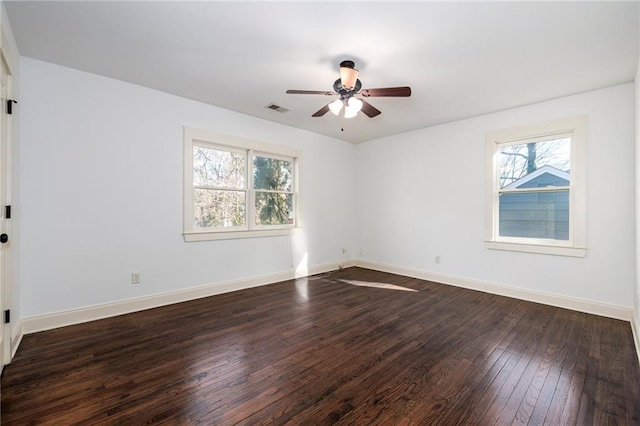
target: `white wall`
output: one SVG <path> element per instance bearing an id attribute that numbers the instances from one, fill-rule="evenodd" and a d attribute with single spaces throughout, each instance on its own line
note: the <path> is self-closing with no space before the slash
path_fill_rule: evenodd
<path id="1" fill-rule="evenodd" d="M 21 156 L 20 160 L 21 202 L 21 232 L 22 314 L 23 318 L 205 285 L 290 270 L 307 254 L 309 267 L 343 260 L 342 247 L 349 248 L 355 238 L 353 205 L 355 178 L 353 171 L 355 147 L 350 144 L 145 88 L 23 57 L 21 61 Z M 302 206 L 303 231 L 301 236 L 184 243 L 182 235 L 183 124 L 303 149 Z M 142 271 L 142 285 L 131 285 L 130 273 L 137 270 Z"/>
<path id="2" fill-rule="evenodd" d="M 357 175 L 358 249 L 364 249 L 364 260 L 452 276 L 625 307 L 633 308 L 635 179 L 634 171 L 634 88 L 632 83 L 496 113 L 368 142 L 357 146 Z M 587 182 L 587 254 L 585 259 L 490 250 L 484 247 L 485 132 L 588 113 Z M 442 255 L 442 263 L 434 264 L 435 254 Z"/>

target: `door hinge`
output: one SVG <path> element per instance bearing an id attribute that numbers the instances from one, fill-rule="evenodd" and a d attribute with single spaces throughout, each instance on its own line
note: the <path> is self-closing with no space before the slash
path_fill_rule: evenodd
<path id="1" fill-rule="evenodd" d="M 4 313 L 4 323 L 6 324 L 10 323 L 10 310 L 5 310 Z"/>
<path id="2" fill-rule="evenodd" d="M 5 207 L 5 219 L 10 219 L 11 217 L 11 207 L 12 206 L 8 205 L 6 206 Z"/>
<path id="3" fill-rule="evenodd" d="M 7 114 L 12 115 L 12 106 L 14 103 L 17 104 L 17 101 L 9 99 L 7 101 Z"/>

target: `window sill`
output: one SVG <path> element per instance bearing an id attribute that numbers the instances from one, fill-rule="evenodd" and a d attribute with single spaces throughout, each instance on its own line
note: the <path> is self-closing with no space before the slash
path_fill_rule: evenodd
<path id="1" fill-rule="evenodd" d="M 294 228 L 281 228 L 279 229 L 239 231 L 215 232 L 187 232 L 183 233 L 185 242 L 209 241 L 220 240 L 269 237 L 278 236 L 288 236 Z"/>
<path id="2" fill-rule="evenodd" d="M 575 257 L 585 257 L 586 253 L 586 248 L 571 247 L 551 246 L 526 244 L 489 241 L 485 241 L 485 245 L 488 249 L 497 250 L 511 251 L 553 255 Z"/>

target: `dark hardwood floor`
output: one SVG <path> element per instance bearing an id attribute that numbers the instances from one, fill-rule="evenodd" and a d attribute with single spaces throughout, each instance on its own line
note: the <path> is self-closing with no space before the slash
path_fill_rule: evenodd
<path id="1" fill-rule="evenodd" d="M 6 367 L 2 383 L 2 424 L 208 424 L 320 424 L 390 425 L 525 424 L 571 425 L 640 424 L 640 374 L 629 323 L 518 300 L 357 268 L 352 268 L 328 274 L 276 284 L 25 336 L 12 364 Z"/>

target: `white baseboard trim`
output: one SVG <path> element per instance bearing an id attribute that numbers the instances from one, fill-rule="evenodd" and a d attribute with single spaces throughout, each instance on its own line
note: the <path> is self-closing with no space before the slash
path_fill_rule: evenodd
<path id="1" fill-rule="evenodd" d="M 354 266 L 411 277 L 514 298 L 622 320 L 630 321 L 637 351 L 640 361 L 640 326 L 635 319 L 631 308 L 615 305 L 605 304 L 577 298 L 519 288 L 466 278 L 426 271 L 412 268 L 358 259 L 354 260 L 341 261 L 312 266 L 305 270 L 289 270 L 271 274 L 217 283 L 139 298 L 98 305 L 38 316 L 23 318 L 12 332 L 11 345 L 13 358 L 22 339 L 23 335 L 149 309 L 269 284 Z"/>
<path id="2" fill-rule="evenodd" d="M 21 322 L 20 339 L 23 332 L 28 334 L 120 315 L 211 296 L 289 280 L 300 277 L 318 274 L 327 272 L 345 267 L 353 266 L 353 261 L 340 261 L 310 267 L 306 270 L 290 270 L 259 276 L 217 283 L 144 297 L 91 306 L 82 308 L 38 316 L 24 318 Z"/>
<path id="3" fill-rule="evenodd" d="M 606 304 L 583 299 L 498 284 L 478 280 L 426 271 L 413 268 L 393 265 L 365 260 L 355 260 L 355 266 L 431 281 L 484 292 L 568 309 L 622 320 L 631 321 L 633 314 L 632 308 L 622 306 Z"/>
<path id="4" fill-rule="evenodd" d="M 632 335 L 633 335 L 636 351 L 636 353 L 638 357 L 638 361 L 640 362 L 640 325 L 638 322 L 638 315 L 640 315 L 640 313 L 634 313 L 631 322 Z"/>

